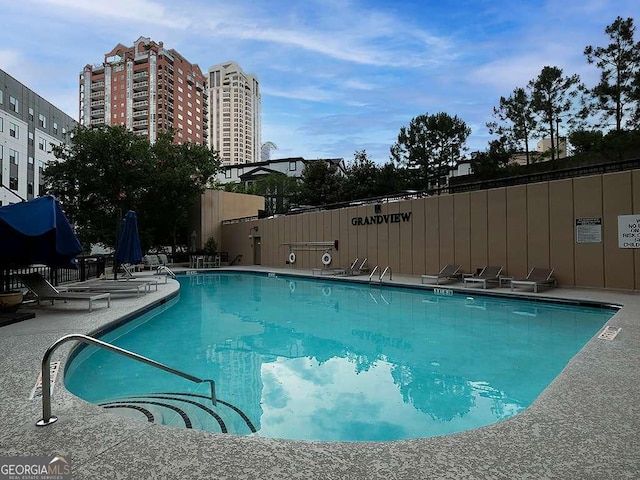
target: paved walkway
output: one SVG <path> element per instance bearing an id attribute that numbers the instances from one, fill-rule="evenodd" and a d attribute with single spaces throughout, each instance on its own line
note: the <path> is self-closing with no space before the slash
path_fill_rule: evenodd
<path id="1" fill-rule="evenodd" d="M 625 306 L 608 323 L 623 328 L 613 341 L 592 338 L 529 409 L 513 418 L 475 430 L 447 436 L 383 443 L 338 443 L 306 442 L 217 434 L 144 423 L 114 414 L 78 399 L 65 390 L 60 371 L 54 394 L 53 411 L 60 419 L 49 427 L 35 427 L 35 421 L 41 418 L 41 401 L 28 399 L 38 376 L 42 356 L 47 347 L 61 336 L 72 333 L 91 333 L 117 319 L 157 304 L 178 291 L 178 282 L 171 280 L 157 291 L 143 296 L 124 296 L 113 299 L 110 309 L 98 302 L 90 314 L 81 302 L 34 307 L 35 318 L 0 328 L 0 456 L 63 455 L 71 457 L 73 479 L 133 478 L 272 479 L 483 479 L 546 478 L 569 479 L 616 479 L 640 477 L 640 312 L 640 297 L 635 294 L 558 288 L 536 295 L 606 302 Z M 393 284 L 420 284 L 420 278 L 394 275 Z M 64 361 L 73 345 L 61 346 L 52 359 Z M 311 275 L 310 271 L 256 268 L 265 271 Z M 505 287 L 490 291 L 511 294 Z"/>

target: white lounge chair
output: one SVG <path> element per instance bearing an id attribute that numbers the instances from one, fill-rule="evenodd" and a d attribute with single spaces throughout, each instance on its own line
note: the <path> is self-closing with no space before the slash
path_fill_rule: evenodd
<path id="1" fill-rule="evenodd" d="M 480 283 L 483 289 L 486 289 L 488 284 L 492 283 L 499 284 L 500 280 L 500 274 L 503 268 L 502 266 L 485 266 L 482 270 L 477 276 L 473 276 L 463 277 L 463 281 L 465 286 L 467 286 L 467 283 Z"/>
<path id="2" fill-rule="evenodd" d="M 539 268 L 533 267 L 525 279 L 517 279 L 511 280 L 511 291 L 513 291 L 515 286 L 532 287 L 535 294 L 537 293 L 540 286 L 548 286 L 555 287 L 557 284 L 556 279 L 552 278 L 554 268 Z"/>
<path id="3" fill-rule="evenodd" d="M 103 299 L 107 301 L 107 307 L 110 307 L 111 294 L 107 292 L 64 292 L 57 289 L 41 275 L 38 273 L 31 273 L 29 274 L 22 274 L 17 276 L 22 283 L 35 295 L 39 305 L 41 300 L 50 300 L 52 304 L 57 300 L 67 301 L 70 300 L 84 300 L 88 301 L 90 313 L 92 309 L 94 301 Z"/>
<path id="4" fill-rule="evenodd" d="M 434 274 L 428 274 L 422 275 L 422 283 L 425 283 L 425 280 L 435 280 L 436 284 L 440 284 L 440 280 L 446 281 L 459 280 L 462 275 L 460 272 L 461 268 L 461 265 L 447 264 L 438 273 Z"/>

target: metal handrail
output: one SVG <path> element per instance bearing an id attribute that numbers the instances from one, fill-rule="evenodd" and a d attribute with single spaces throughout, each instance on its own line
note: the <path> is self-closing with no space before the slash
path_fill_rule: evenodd
<path id="1" fill-rule="evenodd" d="M 376 265 L 371 272 L 369 276 L 369 282 L 371 282 L 373 276 L 380 266 Z"/>
<path id="2" fill-rule="evenodd" d="M 380 276 L 379 280 L 381 283 L 383 279 L 388 270 L 390 275 L 388 280 L 392 280 L 392 270 L 390 266 L 387 266 L 384 270 Z"/>
<path id="3" fill-rule="evenodd" d="M 41 366 L 42 388 L 42 402 L 43 418 L 36 423 L 37 426 L 46 426 L 56 422 L 58 418 L 51 414 L 50 360 L 51 356 L 57 347 L 68 341 L 75 340 L 111 351 L 182 377 L 195 383 L 209 383 L 211 388 L 211 399 L 214 406 L 217 404 L 215 392 L 215 381 L 208 379 L 202 379 L 150 359 L 140 355 L 113 345 L 82 334 L 71 334 L 63 337 L 54 342 L 46 351 L 43 357 Z"/>
<path id="4" fill-rule="evenodd" d="M 165 265 L 161 265 L 157 267 L 157 272 L 159 275 L 162 271 L 163 272 L 174 278 L 176 277 L 175 273 L 167 266 Z"/>

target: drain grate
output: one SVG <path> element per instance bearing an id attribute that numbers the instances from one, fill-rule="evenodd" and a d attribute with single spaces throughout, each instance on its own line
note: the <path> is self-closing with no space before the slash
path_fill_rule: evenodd
<path id="1" fill-rule="evenodd" d="M 60 365 L 60 361 L 50 362 L 50 392 L 53 396 L 53 391 L 57 375 Z M 31 400 L 42 397 L 42 372 L 40 372 L 38 379 L 30 395 L 29 400 Z"/>
<path id="2" fill-rule="evenodd" d="M 609 326 L 607 326 L 598 336 L 599 339 L 612 340 L 617 336 L 621 329 L 621 327 Z"/>

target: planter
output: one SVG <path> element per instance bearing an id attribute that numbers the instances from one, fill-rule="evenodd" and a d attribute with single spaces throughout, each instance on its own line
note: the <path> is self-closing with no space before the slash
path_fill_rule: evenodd
<path id="1" fill-rule="evenodd" d="M 8 292 L 0 292 L 0 312 L 5 313 L 13 313 L 17 311 L 21 304 L 23 300 L 23 293 L 20 291 L 12 291 Z"/>

